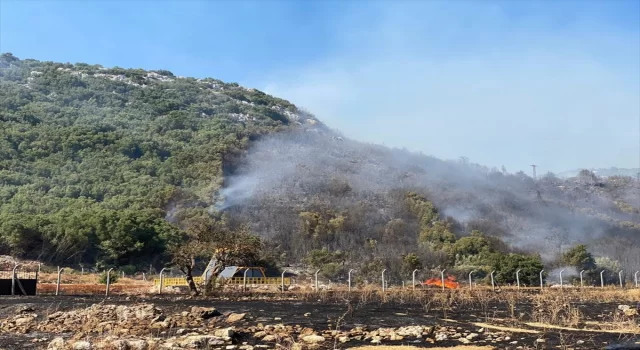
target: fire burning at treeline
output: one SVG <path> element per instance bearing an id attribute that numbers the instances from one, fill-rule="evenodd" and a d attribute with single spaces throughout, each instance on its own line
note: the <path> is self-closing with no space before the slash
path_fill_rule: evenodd
<path id="1" fill-rule="evenodd" d="M 444 281 L 444 287 L 448 289 L 457 289 L 459 286 L 459 284 L 454 276 L 447 276 L 447 277 Z M 443 283 L 442 284 L 443 281 L 439 278 L 432 278 L 427 280 L 422 284 L 424 285 L 442 287 Z"/>

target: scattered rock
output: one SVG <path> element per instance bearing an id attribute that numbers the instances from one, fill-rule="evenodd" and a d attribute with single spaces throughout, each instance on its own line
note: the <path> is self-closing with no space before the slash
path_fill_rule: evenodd
<path id="1" fill-rule="evenodd" d="M 48 345 L 47 350 L 64 350 L 65 346 L 65 342 L 63 338 L 61 337 L 55 337 Z"/>
<path id="2" fill-rule="evenodd" d="M 338 338 L 338 341 L 341 343 L 346 343 L 350 341 L 350 338 L 347 336 L 342 336 Z"/>
<path id="3" fill-rule="evenodd" d="M 300 338 L 306 343 L 313 344 L 320 343 L 325 341 L 325 338 L 321 336 L 317 335 L 307 335 Z"/>
<path id="4" fill-rule="evenodd" d="M 399 335 L 394 332 L 389 336 L 389 340 L 394 341 L 401 341 L 405 338 L 403 336 Z"/>
<path id="5" fill-rule="evenodd" d="M 73 350 L 91 350 L 92 348 L 91 343 L 90 343 L 86 341 L 78 341 L 73 344 Z"/>
<path id="6" fill-rule="evenodd" d="M 244 313 L 232 313 L 228 315 L 227 320 L 228 323 L 232 323 L 237 322 L 243 319 L 247 315 Z"/>
<path id="7" fill-rule="evenodd" d="M 127 341 L 122 339 L 117 339 L 119 340 L 115 340 L 110 343 L 111 348 L 118 350 L 127 350 L 129 349 L 129 345 Z M 99 348 L 103 347 L 103 344 L 108 342 L 106 340 L 97 345 L 98 349 Z"/>
<path id="8" fill-rule="evenodd" d="M 36 317 L 30 316 L 28 317 L 21 317 L 14 320 L 14 324 L 17 326 L 20 326 L 28 324 L 32 322 L 35 318 Z"/>
<path id="9" fill-rule="evenodd" d="M 31 313 L 35 311 L 33 307 L 28 305 L 25 305 L 18 308 L 17 313 L 23 314 L 26 313 Z"/>
<path id="10" fill-rule="evenodd" d="M 140 339 L 138 340 L 127 340 L 128 350 L 147 350 L 149 347 L 149 343 L 145 340 Z"/>
<path id="11" fill-rule="evenodd" d="M 267 335 L 262 338 L 262 341 L 267 342 L 275 342 L 277 338 L 275 335 Z"/>
<path id="12" fill-rule="evenodd" d="M 217 337 L 219 337 L 225 339 L 230 339 L 235 336 L 235 332 L 233 328 L 224 328 L 222 329 L 218 329 L 214 331 L 214 335 Z"/>
<path id="13" fill-rule="evenodd" d="M 467 338 L 465 339 L 472 340 L 478 337 L 480 335 L 476 333 L 471 333 L 465 337 Z"/>
<path id="14" fill-rule="evenodd" d="M 425 332 L 429 333 L 430 331 L 430 327 L 426 329 L 420 326 L 409 326 L 407 327 L 401 327 L 396 330 L 396 334 L 403 336 L 419 337 L 420 336 Z"/>
<path id="15" fill-rule="evenodd" d="M 206 348 L 217 345 L 224 345 L 225 341 L 215 336 L 207 335 L 191 335 L 184 338 L 178 340 L 178 344 L 183 347 L 200 348 Z"/>
<path id="16" fill-rule="evenodd" d="M 221 313 L 214 308 L 210 308 L 200 307 L 195 306 L 191 308 L 191 314 L 195 315 L 195 316 L 203 319 L 207 319 L 221 315 Z"/>
<path id="17" fill-rule="evenodd" d="M 253 334 L 255 335 L 252 335 L 256 338 L 262 338 L 268 334 L 264 331 L 259 331 Z"/>

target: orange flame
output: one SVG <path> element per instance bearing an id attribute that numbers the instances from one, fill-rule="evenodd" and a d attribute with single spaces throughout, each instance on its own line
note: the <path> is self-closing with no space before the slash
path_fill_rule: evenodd
<path id="1" fill-rule="evenodd" d="M 445 280 L 444 281 L 444 287 L 448 289 L 457 289 L 459 286 L 459 284 L 454 276 L 447 276 Z M 422 284 L 426 285 L 442 287 L 442 282 L 440 278 L 432 278 L 427 280 Z"/>

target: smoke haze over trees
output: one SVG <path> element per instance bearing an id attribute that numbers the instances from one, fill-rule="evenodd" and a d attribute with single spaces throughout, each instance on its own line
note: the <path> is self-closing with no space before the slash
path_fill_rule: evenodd
<path id="1" fill-rule="evenodd" d="M 215 209 L 231 212 L 238 220 L 252 222 L 255 232 L 280 243 L 291 261 L 297 261 L 309 252 L 325 248 L 350 252 L 350 261 L 365 261 L 374 257 L 392 261 L 411 253 L 420 254 L 422 263 L 445 264 L 455 258 L 442 253 L 445 245 L 476 230 L 500 239 L 516 250 L 539 254 L 547 262 L 557 260 L 566 249 L 581 243 L 591 245 L 594 252 L 614 256 L 631 269 L 640 267 L 639 250 L 632 245 L 639 233 L 638 201 L 640 193 L 634 179 L 626 177 L 613 177 L 604 181 L 589 172 L 568 180 L 562 180 L 549 173 L 536 180 L 522 173 L 512 174 L 470 163 L 465 158 L 458 161 L 444 161 L 428 156 L 344 139 L 335 133 L 305 131 L 270 136 L 253 144 L 248 154 L 226 180 Z M 431 242 L 425 247 L 415 246 L 419 240 Z M 372 240 L 376 247 L 370 252 L 365 249 Z M 428 207 L 416 209 L 419 204 Z"/>

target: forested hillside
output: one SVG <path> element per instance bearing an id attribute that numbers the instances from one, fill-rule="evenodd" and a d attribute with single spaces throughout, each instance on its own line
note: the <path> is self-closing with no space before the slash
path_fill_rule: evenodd
<path id="1" fill-rule="evenodd" d="M 539 269 L 571 266 L 595 276 L 596 269 L 636 271 L 640 268 L 640 187 L 632 177 L 614 176 L 603 179 L 588 171 L 566 180 L 548 174 L 537 179 L 502 169 L 490 169 L 465 160 L 445 161 L 419 154 L 351 141 L 324 127 L 318 120 L 288 102 L 251 89 L 213 79 L 181 78 L 167 71 L 150 71 L 24 60 L 3 53 L 0 62 L 0 253 L 72 266 L 79 263 L 138 268 L 150 264 L 176 264 L 191 272 L 191 257 L 209 258 L 217 246 L 236 252 L 226 260 L 284 266 L 302 263 L 332 278 L 342 276 L 348 268 L 359 268 L 359 278 L 377 279 L 382 268 L 395 278 L 408 275 L 414 268 L 448 268 L 452 273 L 476 270 L 479 276 L 496 269 L 498 282 L 512 282 L 519 267 L 523 283 L 535 283 Z"/>
<path id="2" fill-rule="evenodd" d="M 135 264 L 161 258 L 166 240 L 176 229 L 164 219 L 175 203 L 188 203 L 192 206 L 209 207 L 212 195 L 222 182 L 223 164 L 248 147 L 250 140 L 265 134 L 309 123 L 319 126 L 314 118 L 300 112 L 289 102 L 269 96 L 259 91 L 212 79 L 180 78 L 167 71 L 149 71 L 102 67 L 98 65 L 53 63 L 19 59 L 7 53 L 0 58 L 0 249 L 4 253 L 18 254 L 23 257 L 66 263 L 105 261 L 122 264 Z"/>

